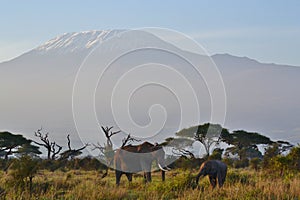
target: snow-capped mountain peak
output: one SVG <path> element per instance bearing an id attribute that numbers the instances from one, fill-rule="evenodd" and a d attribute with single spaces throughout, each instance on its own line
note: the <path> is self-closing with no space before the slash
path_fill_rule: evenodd
<path id="1" fill-rule="evenodd" d="M 52 39 L 48 41 L 42 45 L 34 49 L 34 50 L 42 53 L 49 52 L 57 52 L 61 53 L 66 52 L 73 52 L 92 49 L 103 41 L 124 31 L 125 30 L 106 30 L 98 31 L 94 30 L 92 31 L 75 32 L 69 33 L 65 33 Z"/>

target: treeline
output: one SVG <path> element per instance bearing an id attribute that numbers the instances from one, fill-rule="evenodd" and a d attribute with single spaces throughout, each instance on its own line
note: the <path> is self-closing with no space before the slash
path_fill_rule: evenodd
<path id="1" fill-rule="evenodd" d="M 217 124 L 206 123 L 206 124 L 191 127 L 175 133 L 174 137 L 168 138 L 161 144 L 172 150 L 171 159 L 181 157 L 171 165 L 178 168 L 197 168 L 204 160 L 211 159 L 217 159 L 222 160 L 232 167 L 237 168 L 241 168 L 250 167 L 256 170 L 263 169 L 279 171 L 281 173 L 300 170 L 300 146 L 295 146 L 287 141 L 274 141 L 267 137 L 259 133 L 240 130 L 230 131 Z M 70 136 L 66 137 L 67 148 L 64 148 L 51 139 L 49 133 L 45 132 L 39 128 L 34 134 L 37 140 L 30 140 L 19 134 L 15 134 L 8 132 L 0 132 L 0 166 L 3 170 L 7 170 L 10 166 L 13 160 L 26 156 L 38 161 L 40 169 L 47 169 L 52 171 L 57 169 L 61 169 L 65 170 L 70 169 L 97 170 L 107 169 L 103 163 L 112 166 L 113 151 L 118 147 L 114 147 L 110 138 L 121 131 L 112 131 L 113 127 L 102 127 L 102 131 L 107 139 L 103 146 L 99 143 L 90 145 L 86 144 L 79 148 L 72 148 Z M 88 147 L 94 150 L 100 150 L 101 162 L 98 158 L 92 157 L 79 157 L 84 149 Z M 205 155 L 199 159 L 200 152 L 196 152 L 193 148 L 194 143 L 201 143 L 205 151 Z M 131 142 L 140 142 L 129 135 L 122 140 L 122 146 L 129 144 Z M 40 148 L 43 148 L 46 155 L 42 155 Z"/>
<path id="2" fill-rule="evenodd" d="M 180 131 L 175 134 L 175 137 L 167 138 L 163 144 L 167 146 L 171 146 L 173 154 L 182 157 L 173 164 L 176 167 L 187 168 L 196 167 L 205 160 L 210 159 L 217 159 L 222 160 L 232 167 L 237 168 L 241 168 L 250 167 L 256 170 L 262 169 L 277 172 L 281 175 L 292 172 L 299 172 L 300 168 L 300 145 L 295 146 L 287 141 L 273 141 L 269 138 L 259 133 L 240 130 L 236 130 L 231 132 L 227 129 L 217 124 L 206 123 L 206 124 L 191 127 Z M 205 150 L 205 154 L 203 158 L 196 158 L 196 156 L 193 148 L 193 144 L 198 142 L 201 143 Z M 224 148 L 220 148 L 220 146 L 227 146 Z M 259 150 L 263 148 L 263 152 Z"/>
<path id="3" fill-rule="evenodd" d="M 15 157 L 20 157 L 26 155 L 33 157 L 37 157 L 41 156 L 42 152 L 40 151 L 40 147 L 44 148 L 46 152 L 48 160 L 54 160 L 58 159 L 63 160 L 73 158 L 82 154 L 82 150 L 86 148 L 89 145 L 87 144 L 80 148 L 72 148 L 71 145 L 70 135 L 67 135 L 66 140 L 67 138 L 67 149 L 63 151 L 63 147 L 57 144 L 54 140 L 52 141 L 49 137 L 49 132 L 43 134 L 42 129 L 38 129 L 34 134 L 37 140 L 26 139 L 23 135 L 19 134 L 14 134 L 7 131 L 3 132 L 0 132 L 0 158 L 7 160 L 10 156 Z"/>
<path id="4" fill-rule="evenodd" d="M 43 133 L 42 129 L 38 129 L 34 134 L 37 139 L 37 141 L 25 138 L 23 135 L 18 134 L 14 134 L 6 131 L 4 132 L 0 132 L 0 168 L 5 171 L 16 168 L 15 165 L 21 165 L 20 162 L 33 162 L 35 167 L 34 168 L 38 167 L 38 169 L 46 169 L 52 171 L 59 169 L 64 170 L 74 169 L 89 170 L 93 170 L 106 169 L 106 166 L 96 158 L 90 156 L 82 157 L 77 157 L 82 154 L 82 150 L 88 146 L 87 144 L 80 148 L 71 148 L 71 142 L 70 137 L 71 136 L 67 135 L 67 149 L 63 150 L 63 147 L 50 139 L 49 137 L 49 133 Z M 45 149 L 46 155 L 42 155 L 41 147 Z M 23 167 L 28 166 L 32 166 L 28 163 Z"/>
<path id="5" fill-rule="evenodd" d="M 299 172 L 300 168 L 300 145 L 295 146 L 286 141 L 273 141 L 269 138 L 261 134 L 242 130 L 230 131 L 217 124 L 210 124 L 205 124 L 188 128 L 175 133 L 174 137 L 168 138 L 161 144 L 172 150 L 172 154 L 167 159 L 174 159 L 176 156 L 175 162 L 172 162 L 169 167 L 173 168 L 190 169 L 198 169 L 202 162 L 209 159 L 217 159 L 222 160 L 231 167 L 236 168 L 244 168 L 249 167 L 255 170 L 262 170 L 270 175 L 281 176 L 290 176 Z M 114 147 L 111 138 L 121 131 L 112 131 L 113 127 L 105 127 L 101 126 L 102 130 L 106 138 L 106 142 L 102 145 L 100 143 L 89 145 L 87 144 L 79 148 L 72 148 L 70 136 L 66 136 L 67 144 L 67 149 L 51 140 L 49 134 L 44 132 L 40 129 L 34 133 L 36 140 L 27 139 L 23 135 L 6 132 L 0 132 L 0 168 L 11 177 L 8 181 L 9 186 L 21 190 L 26 189 L 32 195 L 33 179 L 39 170 L 55 171 L 56 170 L 66 171 L 74 169 L 77 170 L 97 170 L 102 178 L 106 176 L 108 172 L 108 167 L 113 165 L 112 159 L 114 155 L 114 150 L 120 147 Z M 82 153 L 82 150 L 88 147 L 100 151 L 101 159 L 89 156 L 79 157 Z M 198 154 L 193 147 L 194 143 L 201 143 L 205 150 L 205 154 L 201 159 Z M 123 146 L 130 144 L 132 142 L 140 142 L 129 135 L 121 141 Z M 40 148 L 44 148 L 46 155 L 42 155 Z M 2 190 L 0 185 L 0 195 Z M 263 148 L 264 152 L 259 151 Z"/>

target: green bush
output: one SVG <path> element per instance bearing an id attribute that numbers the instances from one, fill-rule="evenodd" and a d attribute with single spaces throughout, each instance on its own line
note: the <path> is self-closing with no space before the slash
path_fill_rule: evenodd
<path id="1" fill-rule="evenodd" d="M 234 159 L 227 157 L 223 159 L 223 162 L 229 166 L 229 167 L 233 167 Z"/>
<path id="2" fill-rule="evenodd" d="M 19 189 L 24 189 L 28 188 L 31 195 L 32 187 L 32 183 L 33 179 L 37 172 L 38 168 L 38 161 L 27 155 L 24 155 L 18 159 L 15 159 L 12 163 L 10 167 L 10 174 L 12 178 L 10 183 L 16 188 Z"/>
<path id="3" fill-rule="evenodd" d="M 261 159 L 257 158 L 252 158 L 250 161 L 250 167 L 255 170 L 257 171 L 260 167 Z"/>
<path id="4" fill-rule="evenodd" d="M 155 191 L 157 192 L 165 198 L 163 199 L 172 199 L 177 198 L 177 195 L 190 188 L 194 188 L 197 186 L 195 180 L 195 176 L 194 176 L 190 173 L 188 173 L 184 171 L 181 172 L 181 173 L 171 179 L 170 179 L 165 182 L 161 182 L 153 183 L 149 184 L 148 189 L 150 191 Z"/>
<path id="5" fill-rule="evenodd" d="M 217 149 L 214 149 L 211 155 L 210 155 L 208 159 L 211 160 L 222 160 L 222 156 L 224 149 L 219 148 L 215 148 Z"/>
<path id="6" fill-rule="evenodd" d="M 246 158 L 239 160 L 235 160 L 233 164 L 233 167 L 236 168 L 244 168 L 249 166 L 249 160 Z"/>
<path id="7" fill-rule="evenodd" d="M 182 156 L 173 163 L 172 164 L 172 168 L 177 168 L 190 170 L 193 169 L 199 169 L 201 164 L 205 161 L 205 159 L 199 158 L 194 158 L 192 159 Z"/>

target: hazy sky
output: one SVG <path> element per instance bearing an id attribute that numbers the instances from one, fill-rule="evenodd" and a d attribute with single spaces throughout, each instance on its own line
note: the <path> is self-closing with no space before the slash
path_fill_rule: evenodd
<path id="1" fill-rule="evenodd" d="M 300 1 L 295 0 L 283 1 L 262 1 L 258 0 L 252 1 L 183 1 L 159 0 L 143 1 L 139 0 L 131 1 L 47 1 L 23 1 L 9 0 L 11 1 L 0 1 L 0 62 L 11 59 L 29 50 L 62 33 L 89 30 L 116 29 L 147 27 L 160 27 L 173 29 L 189 35 L 195 39 L 206 48 L 209 53 L 228 53 L 240 56 L 247 56 L 263 62 L 273 62 L 300 66 L 299 52 L 300 40 Z"/>

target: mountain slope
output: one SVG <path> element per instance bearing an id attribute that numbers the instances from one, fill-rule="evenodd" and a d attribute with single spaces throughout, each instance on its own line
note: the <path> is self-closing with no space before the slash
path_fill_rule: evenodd
<path id="1" fill-rule="evenodd" d="M 66 133 L 76 133 L 72 112 L 72 90 L 76 74 L 84 58 L 98 45 L 112 37 L 123 32 L 125 30 L 114 30 L 110 31 L 89 31 L 77 33 L 67 33 L 50 40 L 44 44 L 10 61 L 0 64 L 0 90 L 1 94 L 0 107 L 0 129 L 24 132 L 28 136 L 33 136 L 33 131 L 41 126 L 53 133 L 55 137 L 62 141 Z M 275 139 L 289 140 L 293 142 L 300 142 L 299 132 L 300 128 L 300 92 L 298 87 L 300 83 L 300 68 L 296 67 L 272 64 L 266 64 L 244 57 L 237 57 L 226 54 L 218 54 L 211 57 L 221 72 L 225 86 L 227 98 L 227 114 L 225 126 L 231 129 L 246 129 L 261 132 Z M 166 122 L 167 130 L 169 136 L 176 131 L 180 113 L 176 99 L 171 93 L 160 88 L 146 88 L 147 94 L 137 94 L 133 97 L 141 103 L 131 105 L 132 111 L 132 117 L 139 125 L 147 125 L 149 121 L 148 108 L 155 103 L 160 103 L 165 106 L 171 119 Z M 110 49 L 133 47 L 137 44 L 157 44 L 180 53 L 200 63 L 206 57 L 183 51 L 168 43 L 150 34 L 137 33 L 130 41 L 126 41 L 121 45 L 117 43 L 113 43 Z M 200 100 L 202 122 L 209 120 L 210 114 L 210 96 L 203 80 L 193 80 L 193 71 L 187 66 L 180 67 L 178 61 L 166 58 L 165 62 L 175 66 L 177 70 L 197 84 L 197 89 L 201 91 Z M 96 107 L 96 113 L 103 118 L 105 125 L 114 125 L 108 112 L 107 105 L 98 103 Z M 115 71 L 111 71 L 111 79 L 125 71 L 126 66 L 116 66 Z M 101 102 L 106 94 L 97 90 L 96 102 Z M 97 133 L 98 130 L 89 129 L 87 125 L 86 134 Z M 111 85 L 107 85 L 107 90 L 111 89 Z M 127 60 L 130 65 L 132 60 Z M 101 61 L 97 64 L 101 66 Z M 147 77 L 138 77 L 142 79 Z"/>

